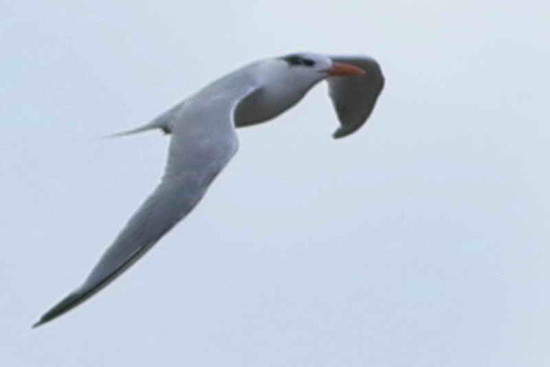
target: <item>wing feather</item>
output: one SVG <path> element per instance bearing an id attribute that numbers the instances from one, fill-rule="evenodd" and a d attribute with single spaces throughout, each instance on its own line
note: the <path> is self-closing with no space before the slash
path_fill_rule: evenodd
<path id="1" fill-rule="evenodd" d="M 330 58 L 336 62 L 348 63 L 361 68 L 367 72 L 363 75 L 331 77 L 327 79 L 329 86 L 329 93 L 341 125 L 332 136 L 335 138 L 341 138 L 351 134 L 359 129 L 367 120 L 370 116 L 373 110 L 377 100 L 384 86 L 384 77 L 378 63 L 373 58 L 357 56 L 357 57 L 336 56 Z"/>
<path id="2" fill-rule="evenodd" d="M 105 252 L 93 270 L 81 286 L 71 293 L 43 315 L 34 327 L 44 324 L 72 309 L 91 297 L 116 278 L 140 258 L 163 236 L 191 211 L 204 195 L 212 181 L 231 159 L 238 148 L 238 141 L 235 133 L 233 117 L 236 106 L 254 89 L 245 85 L 212 93 L 207 97 L 199 98 L 195 101 L 187 102 L 178 113 L 172 113 L 173 119 L 169 122 L 172 130 L 172 137 L 165 174 L 160 184 L 133 216 L 111 246 Z"/>

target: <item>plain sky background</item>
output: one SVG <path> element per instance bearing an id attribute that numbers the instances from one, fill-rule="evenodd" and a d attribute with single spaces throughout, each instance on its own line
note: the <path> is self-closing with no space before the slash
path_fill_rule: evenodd
<path id="1" fill-rule="evenodd" d="M 446 366 L 540 367 L 550 365 L 550 258 L 549 125 L 550 5 L 542 1 L 358 1 L 66 1 L 0 0 L 0 146 L 2 255 L 0 259 L 0 366 L 132 366 L 407 367 Z M 43 312 L 81 283 L 114 236 L 158 181 L 164 166 L 167 139 L 156 132 L 119 140 L 100 140 L 100 136 L 141 125 L 211 81 L 253 60 L 299 51 L 368 54 L 380 60 L 388 83 L 369 123 L 353 136 L 335 142 L 330 135 L 338 125 L 324 85 L 318 86 L 301 104 L 270 124 L 240 130 L 240 150 L 197 209 L 129 272 L 75 312 L 34 331 L 29 327 Z"/>

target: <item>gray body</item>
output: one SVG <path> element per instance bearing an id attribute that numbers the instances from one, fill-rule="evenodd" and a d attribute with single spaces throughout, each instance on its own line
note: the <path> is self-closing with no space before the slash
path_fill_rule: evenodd
<path id="1" fill-rule="evenodd" d="M 296 58 L 275 58 L 258 61 L 217 80 L 183 102 L 175 106 L 145 126 L 119 135 L 125 135 L 152 129 L 160 129 L 172 134 L 165 173 L 159 185 L 133 216 L 80 287 L 71 293 L 42 316 L 34 326 L 39 326 L 74 308 L 98 292 L 134 263 L 198 204 L 213 180 L 234 155 L 238 148 L 235 126 L 247 126 L 270 120 L 293 106 L 315 85 L 324 79 L 328 79 L 330 94 L 342 126 L 333 135 L 338 138 L 355 132 L 368 118 L 383 87 L 384 81 L 379 65 L 372 59 L 364 57 L 332 57 L 314 54 L 300 54 L 304 60 L 314 62 L 313 66 L 295 66 Z M 334 61 L 350 63 L 368 72 L 364 75 L 354 76 L 330 77 L 328 73 Z"/>

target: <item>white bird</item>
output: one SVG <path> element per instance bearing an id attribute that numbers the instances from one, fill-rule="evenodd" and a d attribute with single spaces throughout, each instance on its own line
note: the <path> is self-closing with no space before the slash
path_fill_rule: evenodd
<path id="1" fill-rule="evenodd" d="M 384 86 L 384 79 L 379 64 L 372 58 L 360 56 L 330 56 L 308 53 L 301 53 L 257 61 L 225 76 L 209 85 L 144 126 L 118 135 L 126 135 L 158 128 L 171 135 L 167 166 L 160 184 L 134 215 L 102 257 L 82 285 L 45 313 L 32 327 L 41 325 L 72 309 L 91 297 L 121 274 L 142 256 L 164 235 L 189 213 L 201 199 L 213 180 L 235 154 L 239 145 L 234 127 L 247 126 L 267 121 L 277 116 L 293 106 L 317 83 L 326 79 L 329 85 L 329 92 L 341 125 L 333 134 L 334 138 L 341 138 L 354 132 L 362 126 L 369 117 Z"/>

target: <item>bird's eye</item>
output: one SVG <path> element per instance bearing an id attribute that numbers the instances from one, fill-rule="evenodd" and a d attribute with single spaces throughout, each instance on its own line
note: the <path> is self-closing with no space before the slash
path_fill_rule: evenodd
<path id="1" fill-rule="evenodd" d="M 283 60 L 285 60 L 288 64 L 293 66 L 300 65 L 308 66 L 309 67 L 315 65 L 315 63 L 313 60 L 304 58 L 300 56 L 296 55 L 289 55 L 291 56 L 284 57 Z"/>
<path id="2" fill-rule="evenodd" d="M 301 65 L 303 61 L 301 57 L 297 56 L 289 56 L 284 59 L 289 65 Z"/>

